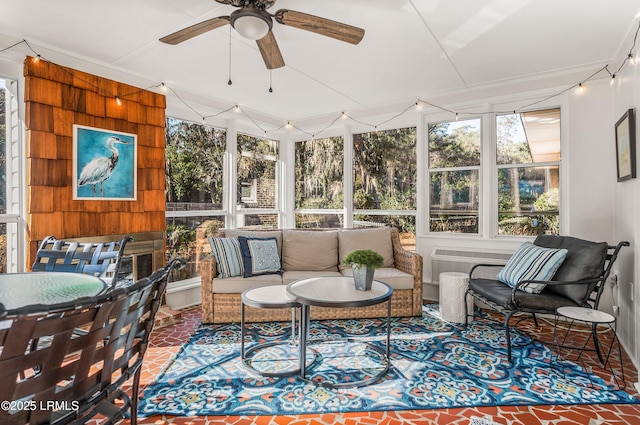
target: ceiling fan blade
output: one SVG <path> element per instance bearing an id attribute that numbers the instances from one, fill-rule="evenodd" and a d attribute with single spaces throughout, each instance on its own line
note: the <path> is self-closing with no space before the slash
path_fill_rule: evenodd
<path id="1" fill-rule="evenodd" d="M 256 41 L 261 54 L 266 65 L 267 69 L 275 69 L 283 67 L 285 64 L 279 48 L 273 33 L 270 30 L 263 38 Z"/>
<path id="2" fill-rule="evenodd" d="M 214 18 L 196 24 L 173 33 L 161 38 L 160 41 L 164 43 L 175 45 L 207 32 L 228 24 L 229 24 L 229 16 L 222 16 Z"/>
<path id="3" fill-rule="evenodd" d="M 365 30 L 360 28 L 328 19 L 292 10 L 282 9 L 274 13 L 274 18 L 281 24 L 298 28 L 309 31 L 353 44 L 358 44 L 364 36 Z"/>

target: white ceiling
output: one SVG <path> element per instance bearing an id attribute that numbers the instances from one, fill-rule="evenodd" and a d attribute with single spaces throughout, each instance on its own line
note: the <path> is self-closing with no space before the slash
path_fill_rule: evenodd
<path id="1" fill-rule="evenodd" d="M 302 121 L 334 116 L 342 111 L 356 111 L 423 99 L 442 99 L 447 95 L 470 93 L 488 87 L 525 84 L 539 87 L 578 83 L 606 64 L 615 69 L 631 47 L 638 22 L 640 3 L 634 0 L 278 0 L 269 12 L 287 8 L 362 27 L 366 30 L 363 41 L 356 46 L 274 22 L 273 30 L 286 64 L 285 68 L 267 71 L 255 43 L 241 38 L 233 32 L 231 36 L 231 71 L 232 85 L 228 85 L 230 26 L 222 27 L 174 46 L 160 43 L 159 38 L 203 20 L 230 13 L 236 8 L 210 0 L 0 0 L 0 50 L 24 38 L 34 51 L 21 44 L 0 54 L 0 59 L 22 61 L 25 55 L 38 53 L 48 60 L 145 88 L 165 82 L 179 97 L 167 94 L 168 101 L 179 99 L 208 115 L 237 104 L 266 122 Z M 271 76 L 273 92 L 268 92 Z"/>

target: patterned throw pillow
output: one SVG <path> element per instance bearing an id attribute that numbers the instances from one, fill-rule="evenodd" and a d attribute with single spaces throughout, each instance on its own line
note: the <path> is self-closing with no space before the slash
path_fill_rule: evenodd
<path id="1" fill-rule="evenodd" d="M 226 278 L 240 276 L 244 276 L 244 267 L 240 245 L 238 239 L 232 238 L 219 238 L 209 237 L 209 242 L 214 256 L 216 260 L 216 266 L 218 273 L 218 278 Z"/>
<path id="2" fill-rule="evenodd" d="M 517 283 L 523 280 L 527 280 L 550 281 L 566 257 L 568 251 L 565 249 L 555 249 L 539 247 L 529 242 L 526 242 L 520 246 L 510 258 L 505 266 L 499 273 L 496 278 L 514 288 Z M 529 283 L 517 288 L 523 291 L 530 293 L 540 293 L 546 285 L 542 283 Z"/>
<path id="3" fill-rule="evenodd" d="M 248 277 L 267 274 L 281 274 L 281 267 L 276 238 L 275 237 L 265 238 L 256 238 L 240 236 L 238 238 L 242 252 L 242 256 L 244 263 L 244 277 Z"/>

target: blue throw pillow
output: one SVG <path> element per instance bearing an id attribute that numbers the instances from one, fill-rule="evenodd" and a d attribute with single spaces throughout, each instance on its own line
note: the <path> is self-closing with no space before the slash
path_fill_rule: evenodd
<path id="1" fill-rule="evenodd" d="M 244 266 L 244 277 L 248 277 L 267 274 L 281 274 L 281 267 L 276 238 L 275 237 L 263 238 L 256 238 L 240 236 L 238 238 L 240 244 Z"/>
<path id="2" fill-rule="evenodd" d="M 566 257 L 568 251 L 565 249 L 555 249 L 539 247 L 529 242 L 526 242 L 520 246 L 510 258 L 505 266 L 498 274 L 497 279 L 514 288 L 517 283 L 523 280 L 529 280 L 550 281 Z M 523 291 L 530 293 L 540 293 L 547 284 L 541 283 L 529 283 L 517 288 Z"/>
<path id="3" fill-rule="evenodd" d="M 226 278 L 240 276 L 244 276 L 244 265 L 239 241 L 234 238 L 219 238 L 209 237 L 209 242 L 214 256 L 216 260 L 216 266 L 218 273 L 218 278 Z"/>

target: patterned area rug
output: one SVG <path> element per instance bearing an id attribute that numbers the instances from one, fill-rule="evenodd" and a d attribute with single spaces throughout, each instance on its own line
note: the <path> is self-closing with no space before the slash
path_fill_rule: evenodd
<path id="1" fill-rule="evenodd" d="M 504 345 L 504 333 L 498 324 L 477 319 L 467 327 L 450 324 L 428 314 L 423 318 L 392 319 L 391 359 L 389 370 L 376 383 L 358 388 L 333 389 L 300 380 L 297 375 L 264 377 L 247 368 L 240 358 L 240 330 L 237 324 L 200 327 L 155 382 L 147 387 L 139 406 L 139 415 L 165 414 L 189 416 L 202 415 L 278 415 L 332 412 L 429 409 L 434 408 L 512 405 L 616 403 L 638 403 L 637 399 L 623 391 L 615 390 L 600 378 L 588 374 L 577 364 L 556 361 L 548 347 L 534 342 L 514 351 L 514 367 L 508 367 Z M 316 341 L 308 351 L 309 365 L 308 379 L 319 383 L 346 382 L 374 377 L 385 369 L 386 363 L 380 353 L 386 345 L 386 320 L 364 319 L 312 322 L 310 336 Z M 286 342 L 291 338 L 290 322 L 251 324 L 246 332 L 247 350 L 261 342 L 286 341 L 251 353 L 253 367 L 264 372 L 275 372 L 297 367 L 296 350 Z M 516 334 L 514 344 L 530 342 L 527 337 Z"/>

